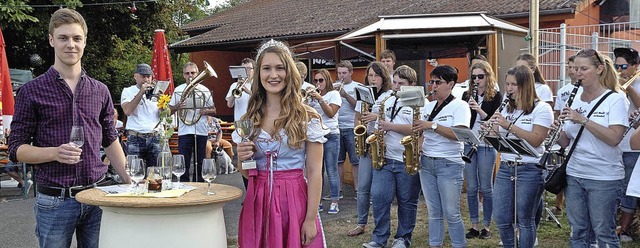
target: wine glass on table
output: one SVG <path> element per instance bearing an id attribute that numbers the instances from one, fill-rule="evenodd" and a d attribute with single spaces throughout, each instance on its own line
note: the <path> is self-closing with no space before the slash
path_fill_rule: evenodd
<path id="1" fill-rule="evenodd" d="M 139 183 L 144 179 L 145 175 L 145 171 L 144 160 L 142 159 L 134 159 L 131 164 L 130 167 L 130 175 L 129 175 L 131 179 L 135 184 L 136 185 L 135 190 L 136 194 L 139 195 L 141 194 Z"/>
<path id="2" fill-rule="evenodd" d="M 203 178 L 208 184 L 207 192 L 203 194 L 208 195 L 215 195 L 215 193 L 210 191 L 210 186 L 212 181 L 213 182 L 214 181 L 217 175 L 217 170 L 215 161 L 216 160 L 208 158 L 210 159 L 205 159 L 203 160 L 202 171 L 202 176 Z"/>
<path id="3" fill-rule="evenodd" d="M 138 159 L 138 156 L 136 155 L 127 155 L 126 160 L 126 164 L 125 168 L 127 175 L 131 176 L 131 165 L 133 162 L 133 160 Z M 130 187 L 131 188 L 133 188 L 135 184 L 133 180 L 131 180 Z"/>
<path id="4" fill-rule="evenodd" d="M 172 172 L 178 179 L 178 183 L 176 187 L 177 188 L 179 188 L 181 184 L 180 183 L 181 176 L 185 173 L 186 169 L 185 168 L 185 160 L 183 155 L 174 155 L 173 158 L 173 164 Z"/>
<path id="5" fill-rule="evenodd" d="M 70 141 L 71 145 L 75 147 L 80 148 L 83 146 L 84 142 L 84 133 L 83 126 L 74 125 L 72 128 L 70 136 Z M 81 161 L 82 161 L 82 159 L 78 160 Z"/>

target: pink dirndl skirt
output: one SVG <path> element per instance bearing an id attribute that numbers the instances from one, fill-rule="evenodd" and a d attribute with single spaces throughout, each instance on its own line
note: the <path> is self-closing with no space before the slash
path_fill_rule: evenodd
<path id="1" fill-rule="evenodd" d="M 238 238 L 239 248 L 270 248 L 293 247 L 302 247 L 301 240 L 301 228 L 306 216 L 307 206 L 307 186 L 302 169 L 273 172 L 273 189 L 271 203 L 269 204 L 270 187 L 269 182 L 269 171 L 262 171 L 250 170 L 248 189 L 240 216 Z M 316 220 L 317 235 L 312 243 L 308 247 L 326 247 L 319 215 Z"/>

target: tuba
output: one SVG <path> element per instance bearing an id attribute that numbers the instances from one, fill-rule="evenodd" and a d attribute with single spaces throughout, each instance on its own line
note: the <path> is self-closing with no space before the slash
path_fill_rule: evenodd
<path id="1" fill-rule="evenodd" d="M 186 125 L 190 126 L 195 124 L 201 119 L 201 115 L 198 110 L 204 107 L 207 99 L 205 94 L 201 91 L 196 90 L 196 88 L 205 78 L 213 76 L 217 78 L 217 75 L 214 69 L 204 60 L 204 70 L 190 80 L 188 84 L 182 92 L 180 101 L 177 106 L 183 106 L 178 109 L 178 118 Z"/>
<path id="2" fill-rule="evenodd" d="M 385 162 L 384 156 L 386 147 L 384 141 L 384 132 L 376 128 L 374 131 L 374 134 L 372 134 L 366 139 L 366 143 L 370 145 L 370 150 L 372 165 L 373 169 L 380 170 L 384 166 Z M 396 93 L 394 92 L 388 96 L 381 101 L 379 106 L 378 121 L 384 121 L 385 119 L 384 103 L 391 97 L 394 97 Z"/>

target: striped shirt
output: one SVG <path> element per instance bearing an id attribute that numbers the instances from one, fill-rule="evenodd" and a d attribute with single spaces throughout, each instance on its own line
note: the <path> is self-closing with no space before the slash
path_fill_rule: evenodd
<path id="1" fill-rule="evenodd" d="M 17 161 L 17 149 L 24 144 L 31 144 L 37 147 L 57 147 L 70 141 L 71 126 L 76 125 L 84 126 L 84 144 L 82 148 L 81 161 L 77 164 L 66 164 L 55 161 L 37 164 L 36 182 L 41 185 L 52 187 L 66 187 L 87 185 L 97 181 L 106 173 L 108 167 L 100 162 L 100 146 L 107 147 L 118 137 L 113 122 L 113 105 L 108 88 L 102 83 L 90 77 L 83 71 L 75 90 L 75 97 L 70 88 L 55 69 L 51 67 L 47 72 L 22 86 L 17 95 L 15 103 L 15 111 L 11 127 L 11 134 L 9 138 L 9 156 L 12 161 Z"/>

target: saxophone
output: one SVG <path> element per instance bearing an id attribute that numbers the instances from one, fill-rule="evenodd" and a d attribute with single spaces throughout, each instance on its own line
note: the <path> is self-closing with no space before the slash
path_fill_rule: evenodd
<path id="1" fill-rule="evenodd" d="M 362 117 L 364 113 L 369 111 L 369 104 L 363 101 L 362 101 L 360 114 L 361 112 L 361 117 L 357 124 L 354 128 L 353 130 L 355 137 L 355 142 L 356 154 L 361 157 L 365 156 L 366 151 L 366 147 L 365 142 L 367 131 L 367 123 L 362 120 Z"/>
<path id="2" fill-rule="evenodd" d="M 420 168 L 420 163 L 419 159 L 421 147 L 420 148 L 419 139 L 421 132 L 419 131 L 413 131 L 412 135 L 409 135 L 402 138 L 400 142 L 405 148 L 405 151 L 403 152 L 403 156 L 405 164 L 405 168 L 406 172 L 410 175 L 415 175 Z M 413 111 L 413 120 L 414 122 L 420 118 L 420 108 L 421 107 L 417 106 L 412 107 Z"/>
<path id="3" fill-rule="evenodd" d="M 372 165 L 373 169 L 380 170 L 384 166 L 385 162 L 384 157 L 385 149 L 386 149 L 384 141 L 384 132 L 376 128 L 376 130 L 374 130 L 374 134 L 370 135 L 366 140 L 366 144 L 370 144 L 370 150 Z M 395 96 L 395 91 L 381 101 L 379 106 L 378 121 L 384 121 L 385 119 L 384 103 L 391 97 Z"/>

